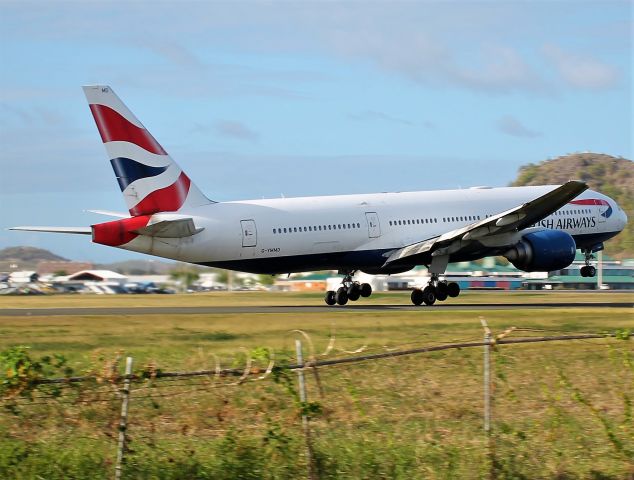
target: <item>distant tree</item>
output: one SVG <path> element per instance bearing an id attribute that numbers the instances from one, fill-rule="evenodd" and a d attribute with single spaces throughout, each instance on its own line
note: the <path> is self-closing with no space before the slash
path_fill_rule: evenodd
<path id="1" fill-rule="evenodd" d="M 218 283 L 227 284 L 229 279 L 229 270 L 220 269 L 216 271 L 215 278 Z"/>
<path id="2" fill-rule="evenodd" d="M 54 272 L 53 271 L 53 276 L 57 277 L 58 276 L 67 276 L 68 274 L 66 270 L 58 270 Z"/>
<path id="3" fill-rule="evenodd" d="M 275 275 L 272 275 L 262 274 L 258 276 L 258 281 L 261 285 L 265 286 L 269 286 L 273 285 L 276 279 Z"/>
<path id="4" fill-rule="evenodd" d="M 194 283 L 200 278 L 198 272 L 189 270 L 178 270 L 170 272 L 170 278 L 175 281 L 180 283 L 183 290 L 189 289 L 193 283 Z"/>

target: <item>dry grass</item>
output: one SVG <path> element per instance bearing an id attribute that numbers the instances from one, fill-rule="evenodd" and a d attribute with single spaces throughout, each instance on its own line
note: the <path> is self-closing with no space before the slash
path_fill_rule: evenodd
<path id="1" fill-rule="evenodd" d="M 39 296 L 0 296 L 0 309 L 4 308 L 105 307 L 123 307 L 198 306 L 252 306 L 256 305 L 277 306 L 323 305 L 323 293 L 259 292 L 213 292 L 207 293 L 164 295 L 100 295 L 86 294 Z M 586 302 L 632 302 L 632 293 L 604 291 L 591 292 L 582 291 L 465 291 L 458 298 L 449 300 L 452 304 L 489 303 L 501 303 L 505 304 L 522 303 Z M 368 299 L 361 299 L 358 304 L 369 305 L 411 305 L 409 291 L 375 293 Z"/>
<path id="2" fill-rule="evenodd" d="M 599 340 L 500 347 L 493 355 L 495 389 L 492 452 L 482 431 L 482 352 L 479 347 L 319 369 L 321 392 L 313 375 L 308 373 L 309 400 L 318 401 L 323 410 L 312 421 L 320 478 L 484 478 L 492 471 L 497 478 L 630 478 L 634 465 L 628 453 L 634 452 L 632 408 L 634 397 L 634 350 L 630 341 Z M 422 310 L 410 311 L 283 314 L 182 315 L 35 317 L 0 317 L 0 350 L 14 344 L 31 344 L 33 354 L 64 353 L 78 370 L 90 368 L 97 350 L 110 359 L 118 350 L 134 356 L 137 367 L 152 361 L 165 370 L 214 368 L 216 354 L 222 357 L 223 367 L 241 361 L 240 348 L 271 347 L 281 355 L 292 350 L 292 328 L 308 331 L 318 353 L 326 348 L 334 319 L 337 349 L 354 350 L 363 345 L 372 350 L 482 338 L 479 317 L 484 315 L 496 333 L 511 325 L 548 331 L 593 332 L 634 327 L 631 309 L 579 308 L 551 310 L 473 310 L 458 311 Z M 133 386 L 129 432 L 133 450 L 127 470 L 129 478 L 297 478 L 304 475 L 303 444 L 297 406 L 285 383 L 269 379 L 228 386 L 229 379 L 200 378 L 193 380 L 166 381 Z M 0 474 L 22 478 L 105 478 L 110 476 L 119 403 L 112 387 L 107 384 L 81 392 L 66 389 L 59 401 L 47 400 L 45 405 L 23 405 L 17 417 L 6 412 L 0 416 L 0 429 L 6 438 L 0 447 Z M 278 302 L 305 302 L 312 297 L 285 295 Z M 6 466 L 17 454 L 24 468 Z M 62 445 L 71 437 L 75 448 L 69 451 Z M 258 295 L 248 296 L 240 297 L 254 302 Z M 186 296 L 209 301 L 209 296 Z M 553 301 L 565 301 L 549 293 Z M 19 453 L 31 449 L 30 457 Z M 295 374 L 289 384 L 294 390 Z"/>

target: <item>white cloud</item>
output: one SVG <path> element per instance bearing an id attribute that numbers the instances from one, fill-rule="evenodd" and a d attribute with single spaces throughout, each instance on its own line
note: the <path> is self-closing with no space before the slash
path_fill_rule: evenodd
<path id="1" fill-rule="evenodd" d="M 380 121 L 404 125 L 413 126 L 414 124 L 413 122 L 408 120 L 392 116 L 386 113 L 378 111 L 372 110 L 367 110 L 349 115 L 349 118 L 356 121 Z"/>
<path id="2" fill-rule="evenodd" d="M 259 136 L 257 133 L 241 122 L 225 120 L 221 120 L 214 124 L 214 128 L 217 133 L 223 136 L 240 140 L 254 142 L 258 140 Z"/>
<path id="3" fill-rule="evenodd" d="M 508 135 L 517 137 L 528 138 L 534 138 L 542 135 L 542 133 L 531 129 L 527 127 L 514 117 L 509 115 L 503 117 L 498 120 L 497 125 L 498 130 Z"/>
<path id="4" fill-rule="evenodd" d="M 595 89 L 604 89 L 611 88 L 617 85 L 619 80 L 619 73 L 616 68 L 591 56 L 568 52 L 557 46 L 552 44 L 546 44 L 543 49 L 544 54 L 547 60 L 565 82 L 570 86 L 578 88 Z"/>
<path id="5" fill-rule="evenodd" d="M 567 84 L 582 88 L 605 88 L 614 85 L 619 76 L 617 70 L 604 61 L 584 53 L 571 54 L 551 45 L 542 50 L 541 44 L 560 33 L 561 28 L 551 18 L 563 18 L 564 8 L 555 8 L 544 26 L 545 7 L 524 2 L 422 2 L 406 3 L 328 2 L 324 3 L 200 2 L 159 3 L 148 9 L 146 4 L 89 3 L 79 8 L 74 4 L 41 5 L 35 10 L 15 5 L 7 9 L 6 16 L 13 19 L 5 27 L 6 38 L 18 35 L 34 39 L 65 39 L 69 41 L 83 41 L 89 37 L 93 43 L 150 49 L 173 64 L 186 69 L 202 69 L 198 76 L 200 83 L 211 84 L 207 91 L 230 90 L 226 80 L 215 77 L 210 53 L 270 54 L 336 57 L 371 63 L 383 70 L 433 88 L 454 87 L 490 93 L 529 92 L 548 93 L 556 87 L 550 84 L 546 66 L 554 67 Z M 290 86 L 279 86 L 281 82 L 291 82 L 287 75 L 286 80 L 258 78 L 243 88 L 263 94 L 300 95 Z M 165 73 L 149 65 L 143 67 L 148 81 Z M 571 31 L 568 36 L 572 42 L 589 35 L 583 31 Z M 196 83 L 197 76 L 192 74 L 192 83 Z M 193 87 L 200 93 L 206 89 Z"/>

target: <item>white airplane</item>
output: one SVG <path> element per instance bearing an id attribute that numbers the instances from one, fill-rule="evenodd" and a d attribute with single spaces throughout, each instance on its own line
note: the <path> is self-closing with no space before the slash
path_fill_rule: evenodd
<path id="1" fill-rule="evenodd" d="M 392 274 L 407 271 L 418 265 L 427 265 L 432 278 L 424 289 L 414 289 L 410 298 L 415 305 L 431 304 L 459 295 L 458 284 L 440 280 L 449 263 L 503 255 L 516 267 L 525 271 L 551 271 L 565 268 L 573 262 L 577 248 L 585 254 L 586 265 L 580 270 L 583 276 L 594 276 L 593 253 L 603 248 L 603 242 L 618 234 L 627 223 L 627 216 L 614 200 L 587 187 L 584 182 L 570 181 L 562 185 L 493 188 L 477 187 L 468 189 L 215 202 L 206 197 L 108 86 L 86 86 L 84 91 L 130 213 L 96 211 L 118 219 L 85 227 L 13 227 L 21 230 L 92 235 L 92 242 L 195 264 L 263 274 L 275 274 L 327 269 L 336 269 L 345 276 L 338 291 L 328 291 L 325 300 L 328 305 L 343 304 L 371 295 L 371 286 L 353 281 L 353 273 Z"/>

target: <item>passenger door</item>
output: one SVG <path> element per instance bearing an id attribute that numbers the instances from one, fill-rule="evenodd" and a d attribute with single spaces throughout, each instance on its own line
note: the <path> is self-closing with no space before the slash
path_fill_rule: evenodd
<path id="1" fill-rule="evenodd" d="M 255 247 L 257 244 L 257 232 L 256 225 L 254 220 L 241 220 L 242 240 L 242 247 Z"/>
<path id="2" fill-rule="evenodd" d="M 368 226 L 368 232 L 369 238 L 377 238 L 381 236 L 380 224 L 377 212 L 367 212 L 365 213 Z"/>

